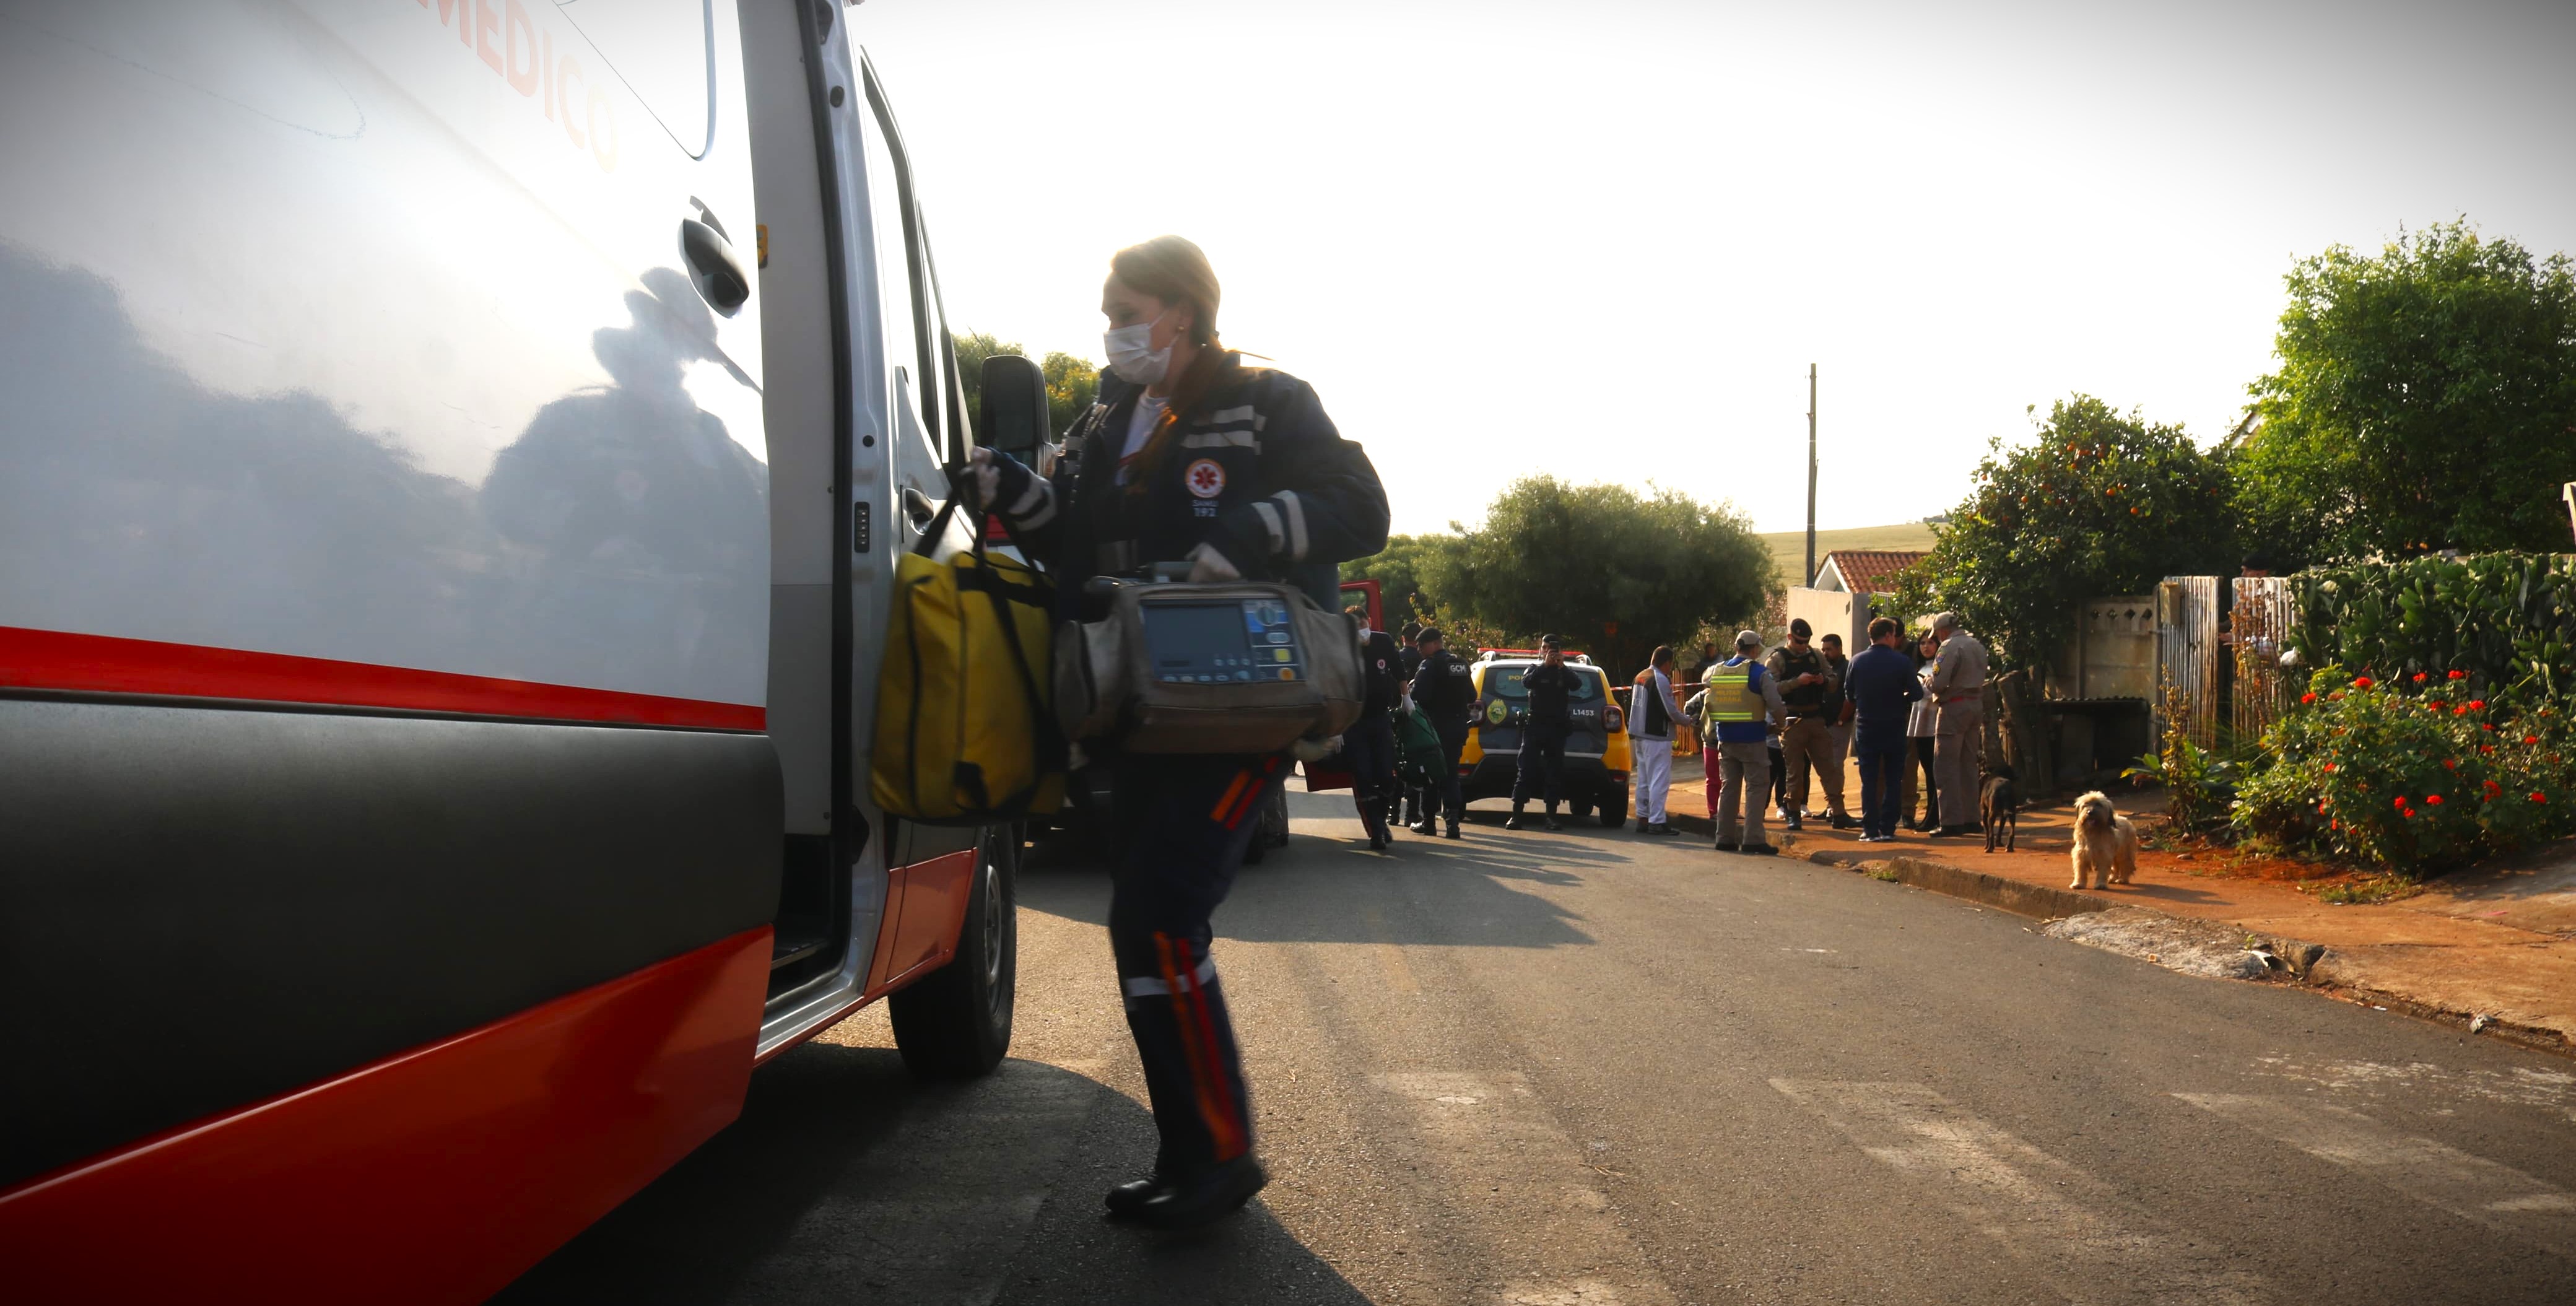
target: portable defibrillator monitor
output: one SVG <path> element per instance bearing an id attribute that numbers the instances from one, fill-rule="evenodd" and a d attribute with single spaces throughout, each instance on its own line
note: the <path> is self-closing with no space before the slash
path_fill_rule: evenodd
<path id="1" fill-rule="evenodd" d="M 1263 681 L 1297 681 L 1305 675 L 1303 652 L 1297 640 L 1292 614 L 1286 604 L 1251 599 L 1210 602 L 1158 602 L 1147 599 L 1138 610 L 1156 679 L 1165 684 L 1216 684 Z"/>

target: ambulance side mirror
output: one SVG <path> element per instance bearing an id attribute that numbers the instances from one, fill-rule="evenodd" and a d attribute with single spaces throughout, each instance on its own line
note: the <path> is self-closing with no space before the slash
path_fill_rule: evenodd
<path id="1" fill-rule="evenodd" d="M 1022 355 L 998 354 L 983 359 L 976 429 L 982 445 L 1008 454 L 1025 465 L 1036 466 L 1038 449 L 1050 436 L 1045 376 L 1036 362 Z"/>

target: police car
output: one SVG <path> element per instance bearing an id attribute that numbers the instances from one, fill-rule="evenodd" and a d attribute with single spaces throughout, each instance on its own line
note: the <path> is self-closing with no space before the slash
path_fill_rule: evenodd
<path id="1" fill-rule="evenodd" d="M 1577 687 L 1570 700 L 1571 729 L 1565 746 L 1562 794 L 1572 815 L 1582 817 L 1598 813 L 1603 826 L 1619 827 L 1627 818 L 1630 751 L 1623 712 L 1611 696 L 1609 678 L 1582 653 L 1568 653 L 1563 661 L 1577 673 Z M 1470 668 L 1476 693 L 1474 723 L 1459 760 L 1461 783 L 1467 801 L 1510 797 L 1517 773 L 1517 756 L 1529 699 L 1521 678 L 1543 659 L 1535 650 L 1484 650 Z"/>

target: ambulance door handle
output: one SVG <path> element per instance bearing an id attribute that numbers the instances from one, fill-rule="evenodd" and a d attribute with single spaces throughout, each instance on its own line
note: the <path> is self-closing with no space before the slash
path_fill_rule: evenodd
<path id="1" fill-rule="evenodd" d="M 682 252 L 696 275 L 693 279 L 704 298 L 720 312 L 729 313 L 743 304 L 750 294 L 751 278 L 742 261 L 720 228 L 694 218 L 681 220 Z"/>
<path id="2" fill-rule="evenodd" d="M 917 533 L 926 529 L 937 514 L 937 505 L 922 491 L 915 487 L 907 486 L 902 489 L 900 497 L 903 509 Z"/>

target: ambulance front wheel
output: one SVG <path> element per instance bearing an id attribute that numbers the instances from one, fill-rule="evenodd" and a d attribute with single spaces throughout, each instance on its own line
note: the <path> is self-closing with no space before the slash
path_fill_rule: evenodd
<path id="1" fill-rule="evenodd" d="M 1014 829 L 998 828 L 987 833 L 979 849 L 975 875 L 955 954 L 948 965 L 889 997 L 889 1015 L 899 1052 L 909 1072 L 923 1079 L 960 1079 L 980 1076 L 993 1070 L 1006 1055 L 1012 1031 L 1016 974 L 1015 876 L 1021 846 Z"/>
<path id="2" fill-rule="evenodd" d="M 1256 827 L 1247 845 L 1243 860 L 1246 865 L 1260 865 L 1271 847 L 1285 847 L 1289 839 L 1289 825 L 1285 797 L 1285 784 L 1277 784 L 1272 787 L 1256 818 Z"/>

